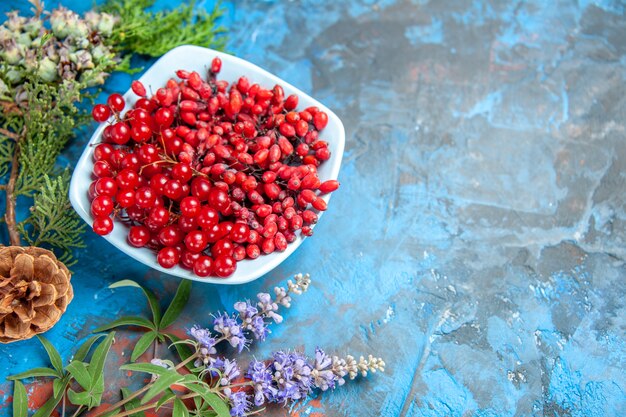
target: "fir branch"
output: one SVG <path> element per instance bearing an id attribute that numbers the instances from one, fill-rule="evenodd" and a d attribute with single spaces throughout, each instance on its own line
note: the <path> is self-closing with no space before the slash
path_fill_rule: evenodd
<path id="1" fill-rule="evenodd" d="M 31 208 L 31 215 L 24 221 L 18 224 L 18 229 L 26 241 L 31 245 L 40 247 L 44 245 L 53 247 L 62 251 L 58 259 L 71 266 L 73 249 L 85 247 L 81 237 L 86 227 L 73 210 L 68 197 L 70 172 L 66 170 L 63 174 L 52 180 L 46 175 L 43 176 L 43 185 L 34 198 L 34 204 Z"/>
<path id="2" fill-rule="evenodd" d="M 74 82 L 67 81 L 58 86 L 50 85 L 34 79 L 23 86 L 28 96 L 27 111 L 24 116 L 24 124 L 26 133 L 20 145 L 20 156 L 19 161 L 20 171 L 15 190 L 16 195 L 31 196 L 44 185 L 44 176 L 54 172 L 57 157 L 73 135 L 73 131 L 76 126 L 76 117 L 79 112 L 74 103 L 80 98 L 80 87 Z"/>
<path id="3" fill-rule="evenodd" d="M 120 19 L 113 34 L 113 42 L 120 51 L 128 53 L 135 53 L 157 57 L 177 46 L 185 44 L 191 44 L 219 49 L 224 49 L 226 39 L 224 35 L 225 28 L 216 24 L 224 12 L 218 3 L 210 13 L 204 10 L 194 11 L 195 1 L 190 2 L 170 11 L 149 12 L 145 10 L 154 4 L 155 0 L 107 0 L 101 8 L 102 11 L 119 16 Z"/>

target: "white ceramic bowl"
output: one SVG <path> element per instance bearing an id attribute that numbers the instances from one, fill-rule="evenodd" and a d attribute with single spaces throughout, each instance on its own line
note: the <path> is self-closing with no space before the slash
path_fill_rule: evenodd
<path id="1" fill-rule="evenodd" d="M 164 55 L 147 70 L 140 80 L 148 90 L 154 92 L 165 84 L 169 78 L 174 77 L 177 69 L 194 70 L 206 75 L 212 59 L 216 56 L 220 57 L 223 63 L 219 78 L 231 82 L 243 75 L 247 76 L 251 83 L 258 83 L 268 89 L 279 83 L 284 89 L 285 95 L 296 94 L 300 97 L 298 108 L 302 109 L 311 106 L 317 106 L 328 114 L 328 124 L 320 136 L 329 143 L 331 158 L 320 166 L 318 172 L 321 181 L 337 179 L 344 149 L 345 139 L 345 131 L 340 119 L 328 108 L 308 95 L 272 74 L 247 61 L 224 53 L 201 47 L 185 45 L 175 48 Z M 169 269 L 162 268 L 158 263 L 154 252 L 146 248 L 135 248 L 127 243 L 128 227 L 116 220 L 113 232 L 103 237 L 126 254 L 148 266 L 171 275 L 206 283 L 227 284 L 240 284 L 252 281 L 274 269 L 298 248 L 305 238 L 298 234 L 297 240 L 289 245 L 285 251 L 261 256 L 254 260 L 244 260 L 237 263 L 237 271 L 230 277 L 225 279 L 215 278 L 200 278 L 192 272 L 179 266 Z M 70 189 L 70 199 L 74 209 L 90 226 L 92 221 L 88 196 L 88 188 L 92 180 L 93 158 L 94 144 L 101 142 L 101 135 L 106 123 L 102 123 L 94 133 L 84 151 L 73 173 Z M 128 90 L 124 96 L 128 110 L 135 102 L 138 97 Z M 329 195 L 323 197 L 328 203 Z"/>

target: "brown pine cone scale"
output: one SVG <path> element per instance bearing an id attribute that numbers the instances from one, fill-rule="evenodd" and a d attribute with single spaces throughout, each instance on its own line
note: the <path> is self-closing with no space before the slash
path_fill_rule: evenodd
<path id="1" fill-rule="evenodd" d="M 37 334 L 45 332 L 58 322 L 73 297 L 73 290 L 70 282 L 71 276 L 70 272 L 64 264 L 58 260 L 50 250 L 34 247 L 26 247 L 10 246 L 0 248 L 0 343 L 7 343 L 30 338 Z"/>

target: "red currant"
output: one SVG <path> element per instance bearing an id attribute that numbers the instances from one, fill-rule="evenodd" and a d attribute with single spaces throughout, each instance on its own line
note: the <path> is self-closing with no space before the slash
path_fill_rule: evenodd
<path id="1" fill-rule="evenodd" d="M 190 252 L 197 253 L 205 249 L 208 243 L 207 235 L 203 232 L 199 231 L 192 231 L 187 234 L 184 239 L 185 245 Z"/>
<path id="2" fill-rule="evenodd" d="M 92 116 L 94 120 L 95 121 L 101 123 L 106 121 L 111 115 L 111 110 L 109 107 L 102 104 L 98 104 L 93 107 L 92 112 Z"/>
<path id="3" fill-rule="evenodd" d="M 235 259 L 230 256 L 222 255 L 215 258 L 214 265 L 214 272 L 216 276 L 220 277 L 225 278 L 231 275 L 235 272 L 236 268 L 236 263 Z"/>
<path id="4" fill-rule="evenodd" d="M 179 251 L 172 247 L 165 247 L 158 252 L 157 259 L 158 263 L 164 268 L 171 268 L 175 266 L 179 263 L 180 259 L 180 255 Z"/>
<path id="5" fill-rule="evenodd" d="M 125 102 L 123 98 L 120 94 L 116 93 L 114 93 L 109 96 L 107 100 L 108 105 L 113 111 L 120 112 L 124 109 L 125 105 Z"/>
<path id="6" fill-rule="evenodd" d="M 129 231 L 128 236 L 128 240 L 131 245 L 135 247 L 142 247 L 149 243 L 151 237 L 150 232 L 147 227 L 143 226 L 132 226 Z"/>
<path id="7" fill-rule="evenodd" d="M 197 260 L 193 264 L 193 272 L 200 277 L 206 277 L 214 273 L 214 262 L 212 258 L 208 256 L 199 256 Z"/>
<path id="8" fill-rule="evenodd" d="M 95 233 L 99 235 L 106 235 L 112 232 L 113 228 L 113 220 L 109 217 L 96 217 L 93 222 L 92 226 Z"/>

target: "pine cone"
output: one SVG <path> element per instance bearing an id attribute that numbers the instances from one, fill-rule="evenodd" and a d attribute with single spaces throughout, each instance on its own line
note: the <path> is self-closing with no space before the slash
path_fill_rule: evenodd
<path id="1" fill-rule="evenodd" d="M 58 260 L 53 253 L 47 250 L 35 247 L 26 247 L 10 246 L 0 248 L 0 343 L 7 343 L 30 338 L 37 334 L 47 331 L 58 321 L 73 297 L 73 290 L 70 282 L 71 274 L 65 265 Z"/>

